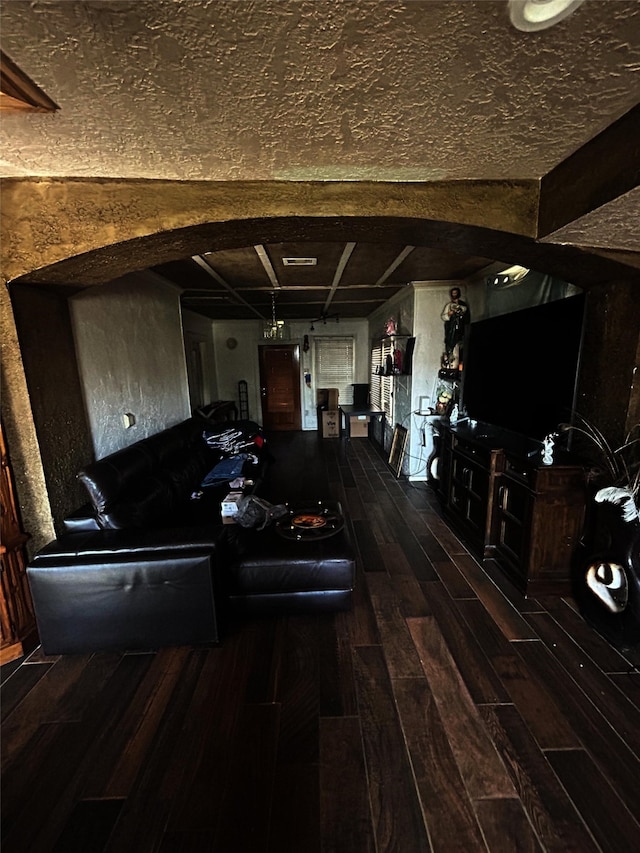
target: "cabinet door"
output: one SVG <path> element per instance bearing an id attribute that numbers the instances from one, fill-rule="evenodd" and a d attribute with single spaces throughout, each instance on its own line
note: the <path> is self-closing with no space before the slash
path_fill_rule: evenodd
<path id="1" fill-rule="evenodd" d="M 454 453 L 452 460 L 450 499 L 451 508 L 466 525 L 469 531 L 481 541 L 484 539 L 487 515 L 487 498 L 489 487 L 489 475 L 488 471 L 463 456 Z"/>
<path id="2" fill-rule="evenodd" d="M 495 507 L 494 542 L 498 555 L 518 579 L 526 582 L 527 553 L 529 549 L 529 541 L 530 525 L 533 497 L 529 489 L 523 484 L 502 476 L 497 482 Z"/>

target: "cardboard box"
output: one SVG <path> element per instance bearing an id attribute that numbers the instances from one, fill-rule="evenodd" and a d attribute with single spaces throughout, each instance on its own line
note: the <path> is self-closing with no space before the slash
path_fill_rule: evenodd
<path id="1" fill-rule="evenodd" d="M 238 509 L 238 505 L 243 495 L 243 491 L 233 491 L 228 493 L 221 503 L 221 515 L 223 524 L 231 524 L 235 523 L 235 519 Z"/>
<path id="2" fill-rule="evenodd" d="M 329 410 L 327 411 L 322 411 L 322 438 L 328 438 L 339 437 L 339 410 Z"/>
<path id="3" fill-rule="evenodd" d="M 338 410 L 338 401 L 339 391 L 335 388 L 319 388 L 316 392 L 316 406 L 328 410 Z"/>
<path id="4" fill-rule="evenodd" d="M 364 437 L 368 437 L 369 433 L 369 429 L 370 417 L 365 415 L 352 415 L 350 418 L 350 434 L 351 438 Z"/>

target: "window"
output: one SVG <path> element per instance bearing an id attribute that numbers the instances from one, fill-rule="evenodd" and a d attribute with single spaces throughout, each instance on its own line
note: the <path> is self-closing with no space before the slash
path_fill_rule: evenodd
<path id="1" fill-rule="evenodd" d="M 315 381 L 315 388 L 337 388 L 339 392 L 339 403 L 344 404 L 352 403 L 354 376 L 354 338 L 349 336 L 342 337 L 318 337 L 314 339 Z"/>
<path id="2" fill-rule="evenodd" d="M 393 355 L 393 343 L 391 339 L 386 339 L 373 343 L 371 358 L 371 370 L 370 397 L 372 407 L 384 410 L 388 420 L 393 421 L 392 401 L 393 395 L 393 376 L 387 373 L 387 359 Z"/>

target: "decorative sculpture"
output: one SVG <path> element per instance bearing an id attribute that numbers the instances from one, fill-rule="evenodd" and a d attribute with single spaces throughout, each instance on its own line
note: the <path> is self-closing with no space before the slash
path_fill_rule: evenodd
<path id="1" fill-rule="evenodd" d="M 547 435 L 543 441 L 542 462 L 545 465 L 549 465 L 553 464 L 553 455 L 556 436 L 555 432 L 551 434 Z"/>

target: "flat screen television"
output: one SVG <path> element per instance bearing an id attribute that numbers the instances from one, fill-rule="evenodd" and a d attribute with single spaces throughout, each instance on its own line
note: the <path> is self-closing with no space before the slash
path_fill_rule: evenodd
<path id="1" fill-rule="evenodd" d="M 574 409 L 581 347 L 585 300 L 585 294 L 580 294 L 472 323 L 468 327 L 464 350 L 464 369 L 460 392 L 460 410 L 472 419 L 492 424 L 540 441 L 556 429 L 559 423 L 569 421 Z"/>

